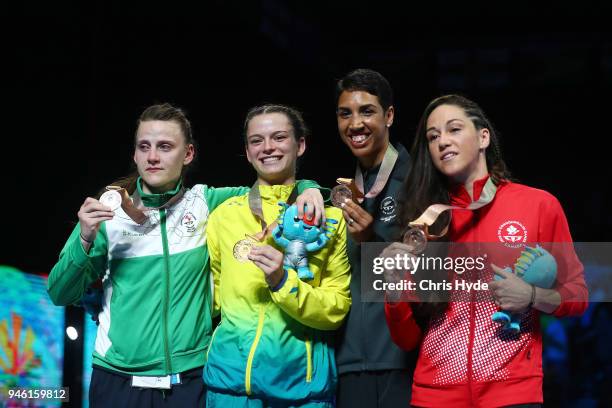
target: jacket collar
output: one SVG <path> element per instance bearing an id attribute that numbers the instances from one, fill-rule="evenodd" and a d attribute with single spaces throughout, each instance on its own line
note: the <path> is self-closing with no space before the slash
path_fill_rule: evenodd
<path id="1" fill-rule="evenodd" d="M 140 177 L 137 180 L 137 190 L 143 205 L 146 207 L 160 207 L 165 204 L 181 190 L 182 184 L 182 180 L 179 181 L 174 189 L 164 193 L 156 194 L 149 194 L 145 193 L 142 189 L 142 181 Z"/>
<path id="2" fill-rule="evenodd" d="M 259 191 L 262 199 L 267 200 L 286 201 L 290 194 L 293 190 L 295 186 L 295 183 L 291 184 L 285 185 L 259 185 Z"/>
<path id="3" fill-rule="evenodd" d="M 479 199 L 483 189 L 485 185 L 489 178 L 489 173 L 486 176 L 480 179 L 474 181 L 473 186 L 473 200 L 467 190 L 463 184 L 452 184 L 449 189 L 450 200 L 452 205 L 464 207 L 468 206 L 472 201 L 477 201 Z"/>

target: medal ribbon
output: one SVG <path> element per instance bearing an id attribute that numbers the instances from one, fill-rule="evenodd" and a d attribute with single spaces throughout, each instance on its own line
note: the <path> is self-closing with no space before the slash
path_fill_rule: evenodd
<path id="1" fill-rule="evenodd" d="M 355 176 L 355 183 L 356 187 L 362 195 L 362 197 L 356 197 L 359 203 L 363 202 L 364 198 L 372 198 L 377 196 L 382 191 L 388 180 L 398 157 L 398 151 L 389 143 L 375 181 L 370 190 L 366 194 L 364 191 L 364 181 L 362 171 L 358 163 Z"/>
<path id="2" fill-rule="evenodd" d="M 122 196 L 121 206 L 125 213 L 135 222 L 140 225 L 144 224 L 148 218 L 147 212 L 164 208 L 168 208 L 180 200 L 183 196 L 185 192 L 185 188 L 181 187 L 177 193 L 165 203 L 161 206 L 157 207 L 147 207 L 143 204 L 137 189 L 134 191 L 133 198 L 130 197 L 128 193 L 124 188 L 117 186 L 107 186 L 105 190 L 115 190 Z"/>
<path id="3" fill-rule="evenodd" d="M 497 191 L 497 187 L 489 177 L 478 200 L 472 202 L 466 207 L 461 207 L 442 204 L 434 204 L 430 206 L 415 220 L 410 222 L 408 226 L 422 228 L 429 239 L 437 239 L 442 237 L 447 233 L 450 223 L 444 227 L 440 235 L 430 235 L 427 228 L 434 224 L 439 216 L 444 212 L 451 209 L 460 210 L 468 210 L 472 211 L 483 207 L 490 203 L 494 198 Z"/>
<path id="4" fill-rule="evenodd" d="M 276 227 L 277 223 L 275 220 L 269 227 L 264 219 L 262 207 L 262 201 L 259 189 L 259 181 L 256 181 L 250 189 L 248 198 L 249 206 L 251 213 L 259 220 L 262 227 L 262 230 L 254 236 L 249 236 L 261 242 L 267 235 L 271 231 Z M 297 197 L 297 184 L 295 185 L 288 198 L 287 204 L 292 205 L 295 201 Z"/>

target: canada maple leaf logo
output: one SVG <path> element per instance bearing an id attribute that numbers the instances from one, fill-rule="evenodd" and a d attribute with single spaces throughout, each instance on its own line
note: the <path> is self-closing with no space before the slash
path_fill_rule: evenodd
<path id="1" fill-rule="evenodd" d="M 513 224 L 506 229 L 506 232 L 510 235 L 514 235 L 518 233 L 519 231 Z"/>

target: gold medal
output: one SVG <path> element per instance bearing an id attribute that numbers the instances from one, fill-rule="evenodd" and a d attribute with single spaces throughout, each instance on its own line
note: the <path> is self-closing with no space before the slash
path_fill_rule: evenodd
<path id="1" fill-rule="evenodd" d="M 233 255 L 236 260 L 240 262 L 248 262 L 248 256 L 255 243 L 256 242 L 251 239 L 246 238 L 239 241 L 234 245 L 233 251 Z"/>

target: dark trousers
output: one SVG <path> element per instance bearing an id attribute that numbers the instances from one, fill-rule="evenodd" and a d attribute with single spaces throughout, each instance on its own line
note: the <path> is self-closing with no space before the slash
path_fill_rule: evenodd
<path id="1" fill-rule="evenodd" d="M 169 390 L 131 387 L 131 376 L 93 366 L 89 396 L 89 403 L 91 408 L 153 408 L 162 407 L 166 408 L 205 407 L 205 388 L 202 376 L 203 371 L 201 367 L 181 373 L 181 384 L 175 384 Z"/>
<path id="2" fill-rule="evenodd" d="M 394 408 L 409 407 L 411 396 L 412 374 L 412 370 L 388 370 L 384 371 L 375 371 L 353 372 L 340 375 L 338 381 L 337 404 L 337 408 Z"/>

